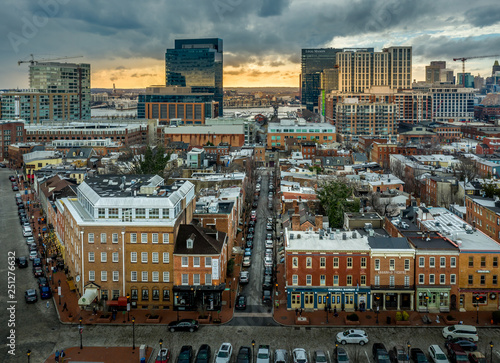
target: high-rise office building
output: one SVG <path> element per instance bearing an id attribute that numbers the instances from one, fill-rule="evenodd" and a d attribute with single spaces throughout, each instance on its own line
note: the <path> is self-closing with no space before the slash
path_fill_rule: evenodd
<path id="1" fill-rule="evenodd" d="M 496 72 L 500 72 L 500 65 L 498 61 L 499 60 L 495 60 L 494 65 L 492 67 L 492 76 L 494 76 Z"/>
<path id="2" fill-rule="evenodd" d="M 190 87 L 192 93 L 213 93 L 213 100 L 219 103 L 219 114 L 223 116 L 223 39 L 215 38 L 208 39 L 189 39 L 175 40 L 175 47 L 172 49 L 167 49 L 165 54 L 166 86 L 173 86 Z"/>
<path id="3" fill-rule="evenodd" d="M 425 75 L 426 77 L 425 82 L 430 83 L 436 83 L 440 82 L 441 78 L 440 74 L 442 70 L 446 69 L 446 61 L 431 61 L 430 65 L 425 67 Z"/>

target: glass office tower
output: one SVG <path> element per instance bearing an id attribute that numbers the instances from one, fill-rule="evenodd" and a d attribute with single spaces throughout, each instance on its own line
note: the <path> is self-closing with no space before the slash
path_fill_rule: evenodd
<path id="1" fill-rule="evenodd" d="M 209 39 L 189 39 L 175 40 L 175 48 L 166 50 L 165 58 L 166 72 L 166 86 L 190 86 L 193 93 L 214 93 L 213 99 L 219 103 L 219 114 L 223 116 L 223 43 L 222 39 L 216 38 Z"/>

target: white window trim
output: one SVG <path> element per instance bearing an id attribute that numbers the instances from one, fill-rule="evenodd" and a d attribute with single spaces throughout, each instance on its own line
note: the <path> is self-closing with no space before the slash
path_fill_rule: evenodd
<path id="1" fill-rule="evenodd" d="M 131 262 L 132 263 L 137 263 L 137 252 L 131 252 L 131 258 L 130 256 Z M 133 257 L 134 255 L 135 257 L 135 258 Z"/>

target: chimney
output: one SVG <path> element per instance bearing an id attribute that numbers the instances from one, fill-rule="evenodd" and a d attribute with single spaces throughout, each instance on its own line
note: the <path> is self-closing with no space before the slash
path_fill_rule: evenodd
<path id="1" fill-rule="evenodd" d="M 294 206 L 294 214 L 299 214 L 299 206 L 297 202 Z M 296 202 L 295 199 L 294 202 Z"/>
<path id="2" fill-rule="evenodd" d="M 322 229 L 323 227 L 323 216 L 321 215 L 316 215 L 315 218 L 315 224 L 316 230 Z"/>
<path id="3" fill-rule="evenodd" d="M 296 209 L 298 206 L 298 202 L 295 198 L 295 200 L 293 200 L 293 204 L 292 205 L 294 209 L 294 210 L 298 210 Z"/>
<path id="4" fill-rule="evenodd" d="M 300 215 L 297 214 L 293 214 L 292 217 L 292 230 L 297 231 L 301 230 L 300 229 Z"/>

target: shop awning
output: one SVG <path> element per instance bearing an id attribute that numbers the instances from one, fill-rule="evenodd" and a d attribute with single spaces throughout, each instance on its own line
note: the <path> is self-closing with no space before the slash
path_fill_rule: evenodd
<path id="1" fill-rule="evenodd" d="M 91 304 L 97 296 L 98 295 L 97 290 L 96 288 L 86 288 L 84 295 L 78 300 L 78 305 L 87 306 Z"/>
<path id="2" fill-rule="evenodd" d="M 109 306 L 117 306 L 115 307 L 127 306 L 127 298 L 125 297 L 118 297 L 118 299 L 116 300 L 112 300 L 106 301 L 106 305 Z"/>
<path id="3" fill-rule="evenodd" d="M 70 291 L 75 291 L 76 289 L 74 282 L 74 280 L 72 279 L 70 280 L 69 278 L 67 281 Z"/>

